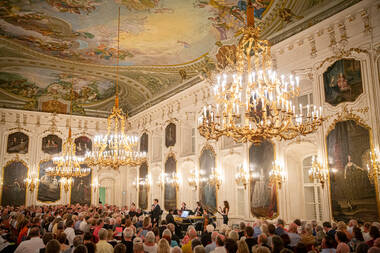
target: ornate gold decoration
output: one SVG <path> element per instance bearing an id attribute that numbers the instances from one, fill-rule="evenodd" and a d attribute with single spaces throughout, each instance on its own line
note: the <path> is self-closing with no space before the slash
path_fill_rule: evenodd
<path id="1" fill-rule="evenodd" d="M 143 163 L 146 159 L 146 153 L 134 151 L 135 147 L 137 146 L 138 140 L 138 136 L 127 136 L 125 132 L 127 121 L 127 117 L 119 106 L 118 86 L 119 76 L 119 55 L 120 33 L 120 8 L 119 6 L 118 19 L 117 55 L 116 76 L 116 89 L 115 102 L 112 111 L 107 120 L 107 135 L 95 135 L 93 151 L 87 152 L 85 161 L 89 166 L 110 167 L 116 170 L 118 170 L 120 166 L 137 166 Z"/>
<path id="2" fill-rule="evenodd" d="M 367 164 L 368 176 L 369 179 L 371 183 L 374 183 L 376 181 L 379 174 L 380 168 L 380 162 L 379 158 L 380 156 L 377 150 L 375 148 L 374 150 L 370 152 L 370 164 Z"/>
<path id="3" fill-rule="evenodd" d="M 238 168 L 238 172 L 235 175 L 235 181 L 237 185 L 244 185 L 244 189 L 246 189 L 248 184 L 249 184 L 252 177 L 250 171 L 248 167 L 241 164 Z"/>
<path id="4" fill-rule="evenodd" d="M 247 26 L 240 29 L 241 37 L 236 47 L 235 58 L 230 55 L 235 51 L 230 50 L 225 62 L 219 65 L 220 74 L 212 75 L 209 82 L 213 84 L 213 89 L 216 104 L 205 106 L 198 120 L 198 129 L 201 135 L 209 140 L 217 140 L 222 136 L 229 136 L 239 143 L 248 142 L 259 144 L 265 139 L 277 138 L 281 140 L 288 140 L 315 132 L 324 120 L 321 107 L 306 105 L 295 105 L 300 90 L 298 77 L 291 75 L 287 78 L 283 75 L 278 76 L 276 71 L 272 70 L 271 47 L 268 41 L 259 39 L 260 28 L 254 26 L 253 5 L 249 0 L 247 11 Z"/>
<path id="5" fill-rule="evenodd" d="M 34 175 L 36 174 L 30 174 L 32 175 L 28 175 L 28 177 L 24 179 L 24 182 L 27 189 L 29 188 L 30 192 L 34 192 L 34 191 L 40 180 L 39 180 L 38 176 Z"/>
<path id="6" fill-rule="evenodd" d="M 72 177 L 68 178 L 64 177 L 60 179 L 59 182 L 63 185 L 65 192 L 68 192 L 70 190 L 71 186 L 74 182 L 74 179 Z"/>
<path id="7" fill-rule="evenodd" d="M 317 67 L 316 69 L 318 70 L 327 62 L 332 62 L 343 58 L 347 58 L 352 57 L 352 53 L 356 53 L 358 54 L 362 53 L 369 54 L 368 50 L 364 49 L 356 48 L 351 48 L 347 50 L 341 49 L 337 50 L 335 55 L 327 58 L 322 61 Z"/>
<path id="8" fill-rule="evenodd" d="M 320 164 L 318 160 L 314 155 L 312 158 L 312 166 L 309 170 L 309 177 L 312 181 L 315 180 L 319 181 L 321 184 L 322 188 L 324 188 L 325 183 L 327 180 L 329 171 L 328 170 L 328 169 L 323 168 L 321 164 Z"/>
<path id="9" fill-rule="evenodd" d="M 336 114 L 337 116 L 335 120 L 334 118 L 333 124 L 331 124 L 327 132 L 329 133 L 330 132 L 335 128 L 336 123 L 345 120 L 353 120 L 362 125 L 368 129 L 371 129 L 360 116 L 358 116 L 355 112 L 363 114 L 367 113 L 369 109 L 368 107 L 358 108 L 357 109 L 350 107 L 352 108 L 348 108 L 348 105 L 345 105 L 342 111 Z"/>
<path id="10" fill-rule="evenodd" d="M 277 161 L 276 161 L 272 163 L 272 169 L 269 173 L 269 179 L 272 184 L 274 184 L 279 187 L 280 190 L 282 186 L 282 183 L 286 181 L 287 178 L 285 169 L 284 168 L 283 164 Z"/>

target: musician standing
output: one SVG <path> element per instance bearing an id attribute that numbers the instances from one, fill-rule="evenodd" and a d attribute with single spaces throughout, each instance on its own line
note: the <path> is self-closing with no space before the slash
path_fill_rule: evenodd
<path id="1" fill-rule="evenodd" d="M 228 226 L 228 220 L 229 220 L 228 216 L 229 212 L 229 205 L 228 201 L 224 201 L 224 206 L 223 210 L 221 207 L 219 207 L 221 215 L 222 213 L 223 219 L 223 224 L 227 224 Z"/>
<path id="2" fill-rule="evenodd" d="M 154 202 L 152 206 L 151 219 L 152 217 L 152 224 L 156 224 L 158 227 L 159 220 L 161 213 L 161 209 L 159 204 L 157 203 L 159 202 L 158 199 L 154 199 Z"/>
<path id="3" fill-rule="evenodd" d="M 201 204 L 198 200 L 197 205 L 197 206 L 195 210 L 194 209 L 195 216 L 202 216 L 203 214 L 203 209 Z"/>

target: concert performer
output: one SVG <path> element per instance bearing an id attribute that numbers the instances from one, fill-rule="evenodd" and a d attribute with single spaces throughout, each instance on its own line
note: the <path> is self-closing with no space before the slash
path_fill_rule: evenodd
<path id="1" fill-rule="evenodd" d="M 228 226 L 228 222 L 229 218 L 228 219 L 229 209 L 230 209 L 228 201 L 224 201 L 224 206 L 223 210 L 221 207 L 219 207 L 221 215 L 223 216 L 223 224 L 227 224 Z"/>

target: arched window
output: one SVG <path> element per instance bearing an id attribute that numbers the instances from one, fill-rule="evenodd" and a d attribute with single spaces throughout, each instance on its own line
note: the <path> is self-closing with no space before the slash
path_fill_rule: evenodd
<path id="1" fill-rule="evenodd" d="M 203 148 L 199 161 L 200 162 L 199 167 L 201 172 L 201 176 L 208 178 L 211 174 L 212 173 L 212 169 L 216 167 L 215 160 L 215 155 L 214 151 L 211 146 L 207 146 Z M 212 184 L 211 184 L 207 181 L 202 181 L 201 180 L 199 189 L 200 195 L 200 201 L 204 204 L 210 207 L 216 208 L 217 203 L 216 202 L 216 186 Z"/>

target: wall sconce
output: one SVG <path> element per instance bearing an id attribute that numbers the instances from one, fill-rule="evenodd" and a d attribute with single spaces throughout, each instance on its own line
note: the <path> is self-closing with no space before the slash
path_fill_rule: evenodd
<path id="1" fill-rule="evenodd" d="M 29 187 L 30 192 L 32 192 L 36 189 L 35 188 L 39 182 L 40 181 L 38 177 L 34 174 L 33 174 L 31 175 L 30 175 L 26 178 L 24 180 L 25 185 L 28 190 Z"/>
<path id="2" fill-rule="evenodd" d="M 312 159 L 312 166 L 309 170 L 309 178 L 312 180 L 316 180 L 320 182 L 322 187 L 323 189 L 324 187 L 324 185 L 327 180 L 328 176 L 328 170 L 322 167 L 322 165 L 320 164 L 315 156 L 313 156 Z"/>
<path id="3" fill-rule="evenodd" d="M 272 169 L 269 173 L 269 176 L 270 182 L 275 184 L 278 185 L 278 186 L 280 190 L 282 186 L 282 183 L 286 181 L 286 173 L 283 164 L 277 161 L 273 162 L 272 163 Z"/>
<path id="4" fill-rule="evenodd" d="M 67 193 L 71 187 L 71 185 L 74 183 L 74 179 L 72 178 L 66 178 L 64 177 L 59 180 L 59 181 L 64 187 L 65 192 Z"/>
<path id="5" fill-rule="evenodd" d="M 144 178 L 136 178 L 136 179 L 133 183 L 133 185 L 136 189 L 137 191 L 139 188 L 139 186 L 147 187 L 146 188 L 149 192 L 150 187 L 152 184 L 152 179 L 150 174 L 149 174 Z"/>
<path id="6" fill-rule="evenodd" d="M 193 190 L 197 190 L 199 183 L 199 171 L 196 169 L 195 169 L 190 172 L 191 174 L 189 178 L 187 180 L 190 187 L 192 187 Z"/>
<path id="7" fill-rule="evenodd" d="M 220 187 L 223 182 L 223 174 L 220 168 L 212 168 L 211 171 L 211 175 L 209 177 L 209 182 L 210 184 L 214 184 L 216 187 L 218 191 Z"/>
<path id="8" fill-rule="evenodd" d="M 160 187 L 164 187 L 165 184 L 170 184 L 174 186 L 178 189 L 178 188 L 182 182 L 182 178 L 180 173 L 177 173 L 173 172 L 172 174 L 162 173 L 160 175 L 160 179 L 159 183 Z"/>
<path id="9" fill-rule="evenodd" d="M 370 155 L 370 164 L 367 164 L 368 176 L 369 179 L 371 183 L 375 182 L 376 179 L 379 173 L 380 167 L 380 162 L 379 158 L 380 156 L 377 150 L 375 148 L 373 152 L 371 150 Z"/>
<path id="10" fill-rule="evenodd" d="M 248 188 L 247 187 L 247 184 L 250 182 L 251 174 L 248 168 L 247 167 L 240 164 L 238 167 L 238 171 L 235 175 L 235 180 L 237 185 L 244 185 L 244 189 Z"/>

